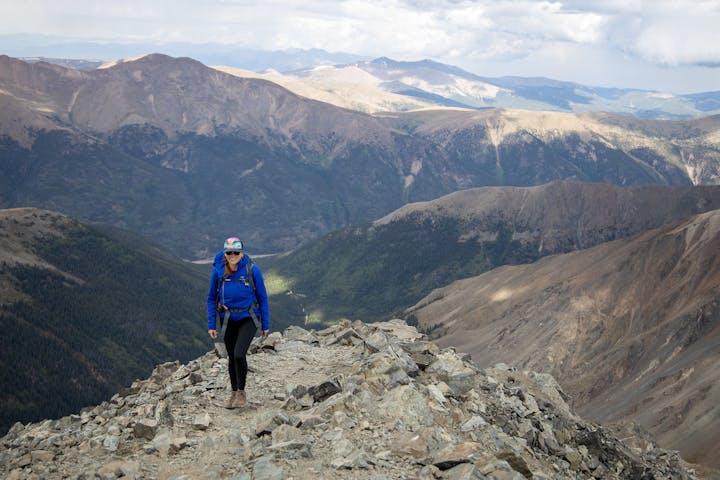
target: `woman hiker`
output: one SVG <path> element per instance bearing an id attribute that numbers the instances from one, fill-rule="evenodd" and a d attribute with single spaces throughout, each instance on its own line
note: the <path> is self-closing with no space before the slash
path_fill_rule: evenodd
<path id="1" fill-rule="evenodd" d="M 268 336 L 270 317 L 267 292 L 261 271 L 244 252 L 243 242 L 238 237 L 230 237 L 224 243 L 223 251 L 218 254 L 214 263 L 207 298 L 208 320 L 208 333 L 213 340 L 218 337 L 217 318 L 221 318 L 221 325 L 226 322 L 226 331 L 224 337 L 225 346 L 228 353 L 228 367 L 232 391 L 224 406 L 226 408 L 239 408 L 246 404 L 245 386 L 248 369 L 246 354 L 260 324 L 262 337 Z"/>

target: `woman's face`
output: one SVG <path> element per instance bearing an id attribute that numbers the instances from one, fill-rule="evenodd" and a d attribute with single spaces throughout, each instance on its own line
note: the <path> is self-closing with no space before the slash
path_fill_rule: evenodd
<path id="1" fill-rule="evenodd" d="M 229 265 L 233 266 L 237 266 L 237 265 L 243 257 L 245 253 L 241 252 L 225 252 L 225 257 Z"/>

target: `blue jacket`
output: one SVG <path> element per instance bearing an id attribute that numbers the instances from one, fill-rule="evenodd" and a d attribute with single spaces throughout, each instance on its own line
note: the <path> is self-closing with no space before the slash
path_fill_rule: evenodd
<path id="1" fill-rule="evenodd" d="M 246 268 L 249 258 L 246 254 L 240 262 L 236 272 L 224 277 L 225 271 L 223 259 L 223 252 L 219 252 L 215 257 L 207 298 L 208 324 L 208 330 L 216 330 L 216 305 L 219 303 L 231 309 L 237 309 L 246 310 L 257 300 L 259 307 L 255 309 L 255 313 L 261 320 L 262 330 L 269 330 L 270 316 L 267 292 L 262 274 L 259 267 L 253 263 L 251 271 L 255 285 L 255 293 L 246 278 Z M 238 321 L 250 317 L 249 312 L 232 312 L 229 321 Z"/>

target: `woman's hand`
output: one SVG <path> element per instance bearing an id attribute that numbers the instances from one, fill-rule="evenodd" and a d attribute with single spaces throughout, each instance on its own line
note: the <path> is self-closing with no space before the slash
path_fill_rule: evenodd
<path id="1" fill-rule="evenodd" d="M 217 331 L 213 329 L 209 329 L 211 330 L 208 330 L 208 333 L 212 339 L 216 339 L 217 337 Z"/>
<path id="2" fill-rule="evenodd" d="M 263 337 L 267 337 L 269 332 L 269 330 L 262 330 L 261 335 Z"/>

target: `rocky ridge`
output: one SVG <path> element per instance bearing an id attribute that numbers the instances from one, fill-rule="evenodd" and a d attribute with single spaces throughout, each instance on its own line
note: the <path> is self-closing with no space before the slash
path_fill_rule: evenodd
<path id="1" fill-rule="evenodd" d="M 593 478 L 696 479 L 677 453 L 660 449 L 644 437 L 620 440 L 608 428 L 582 420 L 569 409 L 564 392 L 551 375 L 519 371 L 500 364 L 482 371 L 466 356 L 450 348 L 442 349 L 400 320 L 371 324 L 343 321 L 322 331 L 308 331 L 295 326 L 272 334 L 264 341 L 255 340 L 249 357 L 248 406 L 230 411 L 221 407 L 228 392 L 226 362 L 219 348 L 185 364 L 177 362 L 159 365 L 148 379 L 138 381 L 100 405 L 63 418 L 25 425 L 18 423 L 0 441 L 0 476 L 10 479 L 55 478 L 94 479 L 133 478 L 192 479 L 196 478 L 273 479 L 373 479 L 588 479 Z"/>

